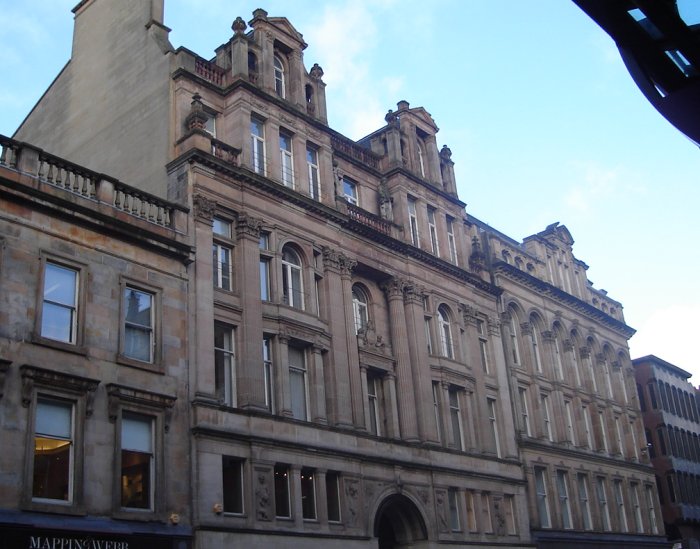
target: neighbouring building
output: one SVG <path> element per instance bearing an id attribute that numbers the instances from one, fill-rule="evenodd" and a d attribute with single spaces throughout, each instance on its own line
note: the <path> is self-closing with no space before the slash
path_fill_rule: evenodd
<path id="1" fill-rule="evenodd" d="M 669 540 L 682 543 L 683 548 L 700 548 L 700 414 L 698 408 L 698 391 L 688 380 L 692 374 L 653 355 L 633 360 L 640 404 L 642 413 L 649 456 L 654 468 L 665 528 Z"/>
<path id="2" fill-rule="evenodd" d="M 256 10 L 248 23 L 238 16 L 232 24 L 233 35 L 210 60 L 169 44 L 161 0 L 86 0 L 76 5 L 73 57 L 3 149 L 3 181 L 26 179 L 36 221 L 49 215 L 39 197 L 55 187 L 56 175 L 24 162 L 25 150 L 56 153 L 76 173 L 107 173 L 123 182 L 100 188 L 96 203 L 134 224 L 131 249 L 116 238 L 88 249 L 91 255 L 116 247 L 120 262 L 90 256 L 78 261 L 86 269 L 125 269 L 138 258 L 141 269 L 120 283 L 150 298 L 159 314 L 149 334 L 171 350 L 169 357 L 110 365 L 104 374 L 94 372 L 94 361 L 41 360 L 47 370 L 81 376 L 107 389 L 116 385 L 157 394 L 170 427 L 158 441 L 169 460 L 161 470 L 166 491 L 156 492 L 150 506 L 135 514 L 117 495 L 127 476 L 103 479 L 106 454 L 117 456 L 119 439 L 78 439 L 85 477 L 102 479 L 85 485 L 82 515 L 117 527 L 124 512 L 142 528 L 171 534 L 171 547 L 434 547 L 443 546 L 556 547 L 595 542 L 597 547 L 652 547 L 664 542 L 652 471 L 639 449 L 642 430 L 626 345 L 633 331 L 624 322 L 621 305 L 587 283 L 585 264 L 573 257 L 571 234 L 557 223 L 520 244 L 470 216 L 458 195 L 450 148 L 437 146 L 437 125 L 427 111 L 401 100 L 380 129 L 356 143 L 329 127 L 322 67 L 305 68 L 303 37 L 287 19 Z M 39 290 L 22 288 L 23 302 L 3 276 L 0 294 L 12 306 L 2 358 L 7 373 L 1 416 L 31 424 L 34 411 L 20 408 L 23 357 L 13 354 L 26 338 L 15 326 L 38 321 Z M 95 345 L 119 345 L 128 327 L 143 339 L 149 333 L 136 314 L 133 327 L 105 310 L 107 298 L 87 289 L 84 313 L 97 315 L 89 334 L 108 333 Z M 34 509 L 35 493 L 1 495 L 2 512 L 27 522 L 51 516 L 63 503 Z M 34 441 L 19 441 L 6 471 L 34 452 Z M 54 233 L 72 243 L 89 236 L 67 224 Z M 128 299 L 106 283 L 95 286 L 128 309 Z M 160 224 L 149 212 L 151 202 L 170 212 Z M 1 263 L 18 281 L 29 279 L 19 266 Z M 8 221 L 7 234 L 20 234 L 21 215 Z M 114 430 L 112 400 L 108 400 L 103 422 Z M 35 238 L 12 236 L 17 245 L 38 246 Z M 30 469 L 7 481 L 27 484 Z M 166 295 L 164 288 L 178 280 L 178 295 Z M 76 193 L 62 178 L 62 193 Z"/>

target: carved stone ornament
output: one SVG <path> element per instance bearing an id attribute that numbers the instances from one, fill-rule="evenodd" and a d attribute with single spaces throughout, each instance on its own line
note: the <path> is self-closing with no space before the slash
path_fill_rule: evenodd
<path id="1" fill-rule="evenodd" d="M 342 253 L 329 247 L 323 247 L 322 251 L 323 255 L 324 266 L 326 270 L 331 270 L 343 275 L 349 276 L 350 274 L 357 264 L 356 260 L 349 258 Z"/>
<path id="2" fill-rule="evenodd" d="M 393 200 L 389 191 L 386 178 L 383 176 L 380 182 L 378 196 L 380 216 L 388 221 L 393 222 L 394 217 L 393 210 Z"/>
<path id="3" fill-rule="evenodd" d="M 310 77 L 314 79 L 315 80 L 321 80 L 324 74 L 324 72 L 322 68 L 318 63 L 314 63 L 309 73 Z"/>
<path id="4" fill-rule="evenodd" d="M 570 339 L 565 339 L 563 342 L 563 348 L 565 352 L 569 352 L 574 350 L 574 344 L 572 340 Z"/>
<path id="5" fill-rule="evenodd" d="M 473 236 L 472 239 L 472 252 L 469 258 L 469 266 L 472 271 L 476 273 L 480 273 L 484 270 L 486 262 L 486 257 L 481 248 L 481 244 L 477 236 Z"/>
<path id="6" fill-rule="evenodd" d="M 359 481 L 354 479 L 345 479 L 344 484 L 345 488 L 346 502 L 348 513 L 347 525 L 354 528 L 357 524 L 359 509 Z"/>
<path id="7" fill-rule="evenodd" d="M 546 330 L 542 332 L 542 336 L 543 340 L 548 342 L 552 342 L 555 340 L 555 336 L 554 332 L 549 330 Z"/>
<path id="8" fill-rule="evenodd" d="M 415 284 L 416 283 L 408 282 L 404 286 L 404 302 L 408 304 L 412 303 L 420 305 L 422 308 L 423 304 L 423 299 L 424 289 Z"/>
<path id="9" fill-rule="evenodd" d="M 164 411 L 164 430 L 168 433 L 171 417 L 172 409 L 177 398 L 173 396 L 166 395 L 116 384 L 107 384 L 108 404 L 108 414 L 110 421 L 114 422 L 118 418 L 120 405 L 125 403 Z"/>
<path id="10" fill-rule="evenodd" d="M 528 322 L 524 322 L 520 324 L 521 333 L 524 335 L 532 335 L 533 331 L 533 329 L 532 325 Z"/>
<path id="11" fill-rule="evenodd" d="M 500 333 L 501 321 L 499 317 L 495 316 L 489 316 L 487 319 L 487 323 L 489 334 L 493 336 L 497 336 L 501 334 Z"/>
<path id="12" fill-rule="evenodd" d="M 404 289 L 406 285 L 406 281 L 397 277 L 393 277 L 388 280 L 383 282 L 380 286 L 387 296 L 387 298 L 398 297 L 402 298 Z"/>
<path id="13" fill-rule="evenodd" d="M 390 108 L 385 116 L 385 120 L 390 127 L 398 128 L 399 126 L 399 119 L 392 109 L 391 110 Z"/>
<path id="14" fill-rule="evenodd" d="M 260 521 L 272 521 L 272 503 L 270 495 L 270 484 L 269 479 L 270 473 L 269 469 L 255 468 L 255 487 L 254 489 L 255 499 L 256 519 Z"/>
<path id="15" fill-rule="evenodd" d="M 247 25 L 243 19 L 242 17 L 238 16 L 234 21 L 232 25 L 232 29 L 236 35 L 242 35 L 245 31 L 247 27 Z"/>
<path id="16" fill-rule="evenodd" d="M 476 323 L 476 319 L 478 314 L 478 310 L 474 307 L 468 304 L 464 304 L 460 306 L 460 308 L 462 313 L 463 321 L 465 325 L 471 325 Z"/>
<path id="17" fill-rule="evenodd" d="M 364 327 L 359 329 L 357 334 L 358 344 L 362 347 L 373 347 L 381 351 L 386 345 L 381 335 L 377 335 L 374 322 L 371 318 Z"/>
<path id="18" fill-rule="evenodd" d="M 35 387 L 40 387 L 54 389 L 77 395 L 84 396 L 86 401 L 86 416 L 90 418 L 94 409 L 94 397 L 99 381 L 87 378 L 71 375 L 28 365 L 24 365 L 20 368 L 22 380 L 22 388 L 21 393 L 22 405 L 26 407 L 31 403 Z"/>
<path id="19" fill-rule="evenodd" d="M 447 518 L 446 500 L 447 494 L 445 490 L 435 490 L 435 494 L 436 510 L 438 520 L 438 524 L 440 532 L 449 532 L 449 526 Z"/>
<path id="20" fill-rule="evenodd" d="M 193 208 L 195 217 L 201 220 L 212 221 L 216 210 L 216 202 L 200 194 L 195 194 L 193 197 Z"/>
<path id="21" fill-rule="evenodd" d="M 244 213 L 238 215 L 236 228 L 238 237 L 249 236 L 259 240 L 263 223 L 261 219 L 249 215 Z"/>
<path id="22" fill-rule="evenodd" d="M 590 348 L 587 346 L 583 346 L 579 348 L 579 353 L 581 357 L 581 358 L 585 359 L 590 357 L 591 353 Z"/>
<path id="23" fill-rule="evenodd" d="M 447 145 L 443 145 L 442 149 L 441 149 L 439 154 L 441 158 L 445 161 L 447 161 L 451 162 L 452 151 L 451 150 Z"/>
<path id="24" fill-rule="evenodd" d="M 190 112 L 185 119 L 185 126 L 188 131 L 197 129 L 201 130 L 205 128 L 206 123 L 209 117 L 204 110 L 201 95 L 195 93 L 192 98 Z"/>

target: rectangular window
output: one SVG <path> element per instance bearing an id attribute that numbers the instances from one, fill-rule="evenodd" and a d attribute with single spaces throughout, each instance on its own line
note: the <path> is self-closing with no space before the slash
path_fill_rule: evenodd
<path id="1" fill-rule="evenodd" d="M 461 528 L 460 523 L 459 515 L 458 496 L 458 490 L 455 488 L 450 488 L 448 491 L 448 501 L 450 521 L 450 529 L 453 531 L 460 531 Z"/>
<path id="2" fill-rule="evenodd" d="M 127 285 L 124 290 L 123 300 L 124 318 L 124 346 L 123 353 L 127 357 L 144 362 L 154 362 L 154 294 L 131 287 Z"/>
<path id="3" fill-rule="evenodd" d="M 586 475 L 579 473 L 577 477 L 579 504 L 581 511 L 582 521 L 584 530 L 592 530 L 592 525 L 590 509 L 590 504 L 588 492 L 588 479 Z"/>
<path id="4" fill-rule="evenodd" d="M 477 319 L 477 329 L 479 336 L 479 346 L 482 368 L 485 373 L 490 373 L 490 364 L 488 350 L 487 327 L 485 321 L 481 319 Z"/>
<path id="5" fill-rule="evenodd" d="M 75 345 L 77 341 L 79 271 L 47 261 L 45 264 L 44 277 L 43 297 L 40 332 L 42 337 Z"/>
<path id="6" fill-rule="evenodd" d="M 431 247 L 431 251 L 434 255 L 439 256 L 439 244 L 437 230 L 435 213 L 435 209 L 429 206 L 427 209 L 428 224 L 430 239 Z"/>
<path id="7" fill-rule="evenodd" d="M 438 440 L 443 441 L 442 432 L 442 426 L 440 406 L 441 399 L 440 398 L 440 382 L 434 381 L 432 383 L 432 389 L 433 405 L 435 417 L 436 424 L 437 428 Z"/>
<path id="8" fill-rule="evenodd" d="M 425 335 L 426 336 L 427 350 L 429 355 L 433 355 L 433 348 L 431 330 L 431 317 L 424 317 Z"/>
<path id="9" fill-rule="evenodd" d="M 251 116 L 251 166 L 255 172 L 262 175 L 266 175 L 265 141 L 264 128 L 264 121 L 254 116 Z"/>
<path id="10" fill-rule="evenodd" d="M 369 415 L 368 419 L 370 432 L 375 435 L 380 436 L 382 435 L 381 423 L 381 407 L 380 403 L 381 395 L 381 379 L 378 374 L 368 371 L 367 374 L 367 390 Z"/>
<path id="11" fill-rule="evenodd" d="M 543 433 L 546 438 L 551 441 L 554 440 L 551 422 L 551 417 L 549 405 L 549 399 L 548 395 L 543 394 L 541 397 L 541 410 L 543 422 Z"/>
<path id="12" fill-rule="evenodd" d="M 291 518 L 289 482 L 289 467 L 286 465 L 277 464 L 274 468 L 275 507 L 275 516 L 281 518 Z"/>
<path id="13" fill-rule="evenodd" d="M 306 468 L 301 469 L 301 485 L 302 513 L 303 519 L 310 520 L 314 520 L 317 518 L 316 513 L 315 482 L 315 474 L 314 470 Z"/>
<path id="14" fill-rule="evenodd" d="M 518 388 L 520 409 L 521 419 L 521 428 L 522 432 L 528 436 L 532 436 L 530 424 L 529 419 L 529 413 L 528 400 L 527 389 L 523 387 Z"/>
<path id="15" fill-rule="evenodd" d="M 562 526 L 565 529 L 571 529 L 572 527 L 571 513 L 568 489 L 568 476 L 566 472 L 560 470 L 556 472 L 558 499 L 559 497 L 559 505 L 561 514 Z"/>
<path id="16" fill-rule="evenodd" d="M 270 412 L 274 412 L 273 403 L 273 376 L 272 363 L 271 340 L 267 337 L 263 337 L 263 361 L 265 392 L 265 403 L 266 407 Z"/>
<path id="17" fill-rule="evenodd" d="M 609 447 L 607 437 L 606 426 L 604 416 L 604 412 L 599 410 L 598 414 L 600 431 L 601 437 L 601 446 L 605 453 L 609 453 Z"/>
<path id="18" fill-rule="evenodd" d="M 283 185 L 290 188 L 294 188 L 294 174 L 293 163 L 292 140 L 292 136 L 281 131 L 280 130 L 279 137 L 280 158 L 281 174 L 281 180 Z"/>
<path id="19" fill-rule="evenodd" d="M 584 422 L 585 437 L 587 446 L 590 450 L 594 449 L 593 445 L 593 441 L 592 428 L 590 416 L 588 406 L 582 405 L 581 411 Z"/>
<path id="20" fill-rule="evenodd" d="M 466 509 L 467 519 L 467 527 L 469 532 L 473 532 L 477 531 L 477 524 L 475 508 L 474 495 L 473 491 L 467 491 L 465 494 Z"/>
<path id="21" fill-rule="evenodd" d="M 260 296 L 262 301 L 270 301 L 270 259 L 266 257 L 260 256 Z"/>
<path id="22" fill-rule="evenodd" d="M 623 532 L 628 532 L 628 528 L 625 505 L 624 500 L 622 488 L 622 480 L 613 480 L 613 488 L 615 500 L 618 512 L 618 518 L 620 530 Z"/>
<path id="23" fill-rule="evenodd" d="M 620 455 L 624 457 L 625 452 L 624 451 L 624 442 L 622 430 L 622 425 L 619 417 L 615 417 L 614 421 L 615 423 L 615 430 L 617 446 L 617 449 Z"/>
<path id="24" fill-rule="evenodd" d="M 409 227 L 411 239 L 411 243 L 418 248 L 420 245 L 417 216 L 416 203 L 416 199 L 409 196 L 407 199 L 408 209 L 409 223 Z"/>
<path id="25" fill-rule="evenodd" d="M 637 483 L 630 483 L 630 492 L 632 503 L 633 509 L 633 513 L 635 524 L 635 531 L 638 533 L 644 533 L 641 507 L 639 495 L 639 487 Z"/>
<path id="26" fill-rule="evenodd" d="M 222 460 L 223 505 L 224 513 L 243 514 L 244 510 L 243 485 L 243 468 L 244 462 L 241 458 L 223 455 Z"/>
<path id="27" fill-rule="evenodd" d="M 546 484 L 545 470 L 543 468 L 535 467 L 534 471 L 535 477 L 535 482 L 537 505 L 540 522 L 540 527 L 545 528 L 551 528 L 551 524 L 549 510 L 549 505 Z"/>
<path id="28" fill-rule="evenodd" d="M 307 421 L 308 401 L 307 376 L 306 364 L 304 350 L 296 347 L 288 347 L 290 390 L 292 413 L 293 418 Z"/>
<path id="29" fill-rule="evenodd" d="M 221 322 L 215 321 L 214 325 L 215 375 L 215 385 L 217 397 L 226 404 L 232 406 L 236 406 L 237 395 L 236 386 L 235 361 L 234 346 L 234 332 L 233 328 Z"/>
<path id="30" fill-rule="evenodd" d="M 327 500 L 328 522 L 341 522 L 340 490 L 340 482 L 339 473 L 335 472 L 328 472 L 326 475 L 326 492 Z"/>
<path id="31" fill-rule="evenodd" d="M 214 287 L 228 291 L 232 291 L 232 248 L 227 244 L 217 241 L 216 236 L 231 239 L 231 224 L 227 221 L 218 218 L 214 218 L 213 223 L 213 228 L 214 240 L 212 249 L 213 259 L 213 279 Z"/>
<path id="32" fill-rule="evenodd" d="M 309 145 L 308 144 L 306 150 L 309 182 L 309 195 L 315 200 L 320 200 L 319 174 L 318 153 L 317 149 Z"/>
<path id="33" fill-rule="evenodd" d="M 122 508 L 153 509 L 154 460 L 153 443 L 153 418 L 124 411 L 121 422 L 121 504 Z"/>
<path id="34" fill-rule="evenodd" d="M 489 493 L 481 492 L 481 505 L 482 521 L 483 531 L 486 533 L 494 533 L 493 524 L 491 510 L 491 498 Z"/>
<path id="35" fill-rule="evenodd" d="M 69 502 L 73 501 L 74 433 L 73 403 L 64 401 L 39 398 L 37 402 L 34 435 L 33 483 L 32 492 L 33 498 L 39 500 L 51 500 Z"/>
<path id="36" fill-rule="evenodd" d="M 657 522 L 655 505 L 656 495 L 652 486 L 645 486 L 645 492 L 649 517 L 650 529 L 652 534 L 658 534 L 658 527 Z"/>
<path id="37" fill-rule="evenodd" d="M 504 495 L 505 521 L 506 530 L 507 534 L 512 535 L 516 535 L 517 533 L 515 507 L 514 497 L 511 495 Z"/>
<path id="38" fill-rule="evenodd" d="M 501 453 L 500 440 L 497 420 L 496 409 L 496 399 L 492 398 L 487 398 L 487 408 L 491 430 L 492 438 L 497 457 L 501 457 Z"/>
<path id="39" fill-rule="evenodd" d="M 457 449 L 462 450 L 463 448 L 462 422 L 461 411 L 459 401 L 459 389 L 451 385 L 448 389 L 450 418 L 452 439 L 451 441 L 453 446 Z"/>
<path id="40" fill-rule="evenodd" d="M 570 401 L 564 401 L 566 427 L 567 441 L 571 443 L 572 445 L 576 445 L 573 416 L 572 409 L 572 405 Z"/>
<path id="41" fill-rule="evenodd" d="M 609 511 L 608 507 L 605 480 L 603 477 L 596 477 L 596 489 L 601 519 L 602 527 L 603 531 L 611 531 L 610 522 Z"/>
<path id="42" fill-rule="evenodd" d="M 454 230 L 454 220 L 448 216 L 446 219 L 447 232 L 449 252 L 450 256 L 450 262 L 457 265 L 457 251 L 455 235 Z"/>
<path id="43" fill-rule="evenodd" d="M 343 191 L 345 199 L 351 204 L 359 207 L 359 200 L 357 187 L 356 183 L 353 182 L 346 178 L 343 178 Z"/>

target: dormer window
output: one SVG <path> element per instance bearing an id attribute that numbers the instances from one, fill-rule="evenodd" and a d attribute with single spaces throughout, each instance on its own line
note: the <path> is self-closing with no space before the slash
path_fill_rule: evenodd
<path id="1" fill-rule="evenodd" d="M 285 97 L 285 79 L 284 68 L 281 59 L 276 54 L 274 57 L 274 79 L 275 91 L 278 96 L 284 99 Z"/>

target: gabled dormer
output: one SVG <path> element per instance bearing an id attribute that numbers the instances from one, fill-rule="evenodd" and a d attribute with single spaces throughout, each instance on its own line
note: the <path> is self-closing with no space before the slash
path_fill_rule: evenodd
<path id="1" fill-rule="evenodd" d="M 241 17 L 236 18 L 232 26 L 234 35 L 230 41 L 217 49 L 216 65 L 232 72 L 233 80 L 240 78 L 247 80 L 272 96 L 284 101 L 311 116 L 327 123 L 325 95 L 325 84 L 322 80 L 323 69 L 317 63 L 307 72 L 303 61 L 303 50 L 308 46 L 302 36 L 285 17 L 268 17 L 266 10 L 258 9 L 253 12 L 253 17 L 247 25 Z"/>
<path id="2" fill-rule="evenodd" d="M 389 110 L 385 118 L 387 125 L 363 139 L 361 143 L 383 157 L 382 167 L 385 171 L 401 167 L 413 175 L 456 197 L 456 186 L 451 152 L 446 146 L 438 153 L 436 134 L 439 130 L 430 113 L 422 107 L 410 108 L 409 103 L 403 99 L 397 103 L 397 111 Z"/>

